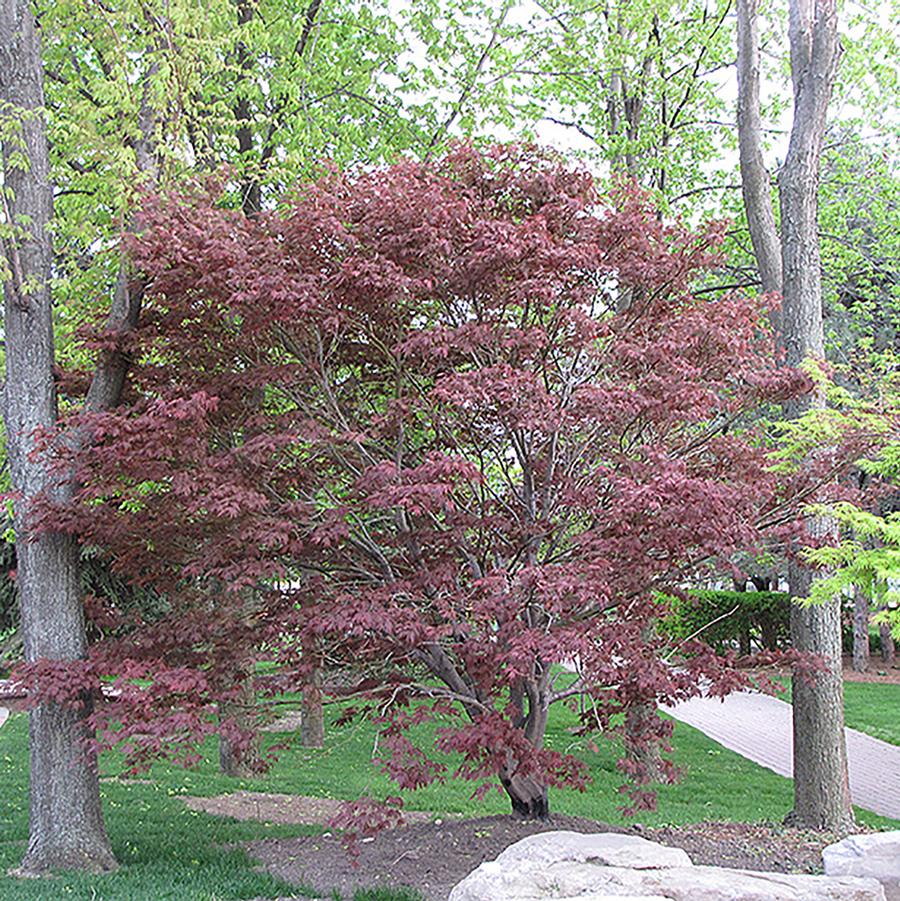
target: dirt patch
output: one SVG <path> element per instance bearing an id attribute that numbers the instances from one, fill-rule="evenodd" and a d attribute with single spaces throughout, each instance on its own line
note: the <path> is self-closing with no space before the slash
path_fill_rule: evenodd
<path id="1" fill-rule="evenodd" d="M 708 823 L 655 829 L 636 827 L 627 829 L 580 818 L 553 816 L 548 822 L 522 821 L 507 815 L 486 818 L 422 823 L 384 833 L 361 845 L 357 868 L 347 856 L 338 837 L 332 834 L 255 842 L 248 846 L 249 854 L 260 860 L 265 870 L 296 885 L 315 889 L 326 897 L 335 889 L 345 898 L 361 887 L 409 887 L 419 892 L 426 901 L 446 901 L 452 887 L 485 860 L 492 860 L 507 846 L 529 835 L 550 830 L 569 830 L 587 833 L 610 832 L 637 834 L 669 846 L 684 848 L 697 864 L 782 872 L 821 872 L 821 849 L 834 840 L 834 836 L 757 824 Z"/>
<path id="2" fill-rule="evenodd" d="M 857 672 L 852 669 L 852 657 L 845 655 L 842 660 L 842 672 L 845 682 L 863 682 L 881 684 L 891 684 L 900 685 L 900 663 L 888 665 L 876 654 L 871 657 L 868 672 Z M 770 678 L 779 678 L 787 680 L 791 678 L 791 667 L 768 666 L 760 668 L 749 668 L 745 671 L 752 676 L 766 676 Z"/>
<path id="3" fill-rule="evenodd" d="M 338 813 L 342 804 L 342 800 L 272 793 L 261 793 L 246 791 L 237 792 L 211 797 L 184 797 L 183 802 L 191 809 L 214 815 L 227 816 L 242 820 L 251 820 L 286 825 L 294 824 L 313 825 L 324 825 Z M 438 815 L 421 811 L 403 811 L 404 825 L 429 822 Z"/>
<path id="4" fill-rule="evenodd" d="M 686 851 L 695 864 L 774 872 L 815 874 L 822 872 L 822 848 L 843 838 L 834 834 L 786 828 L 779 825 L 708 822 L 674 827 L 635 829 L 635 833 L 664 845 L 681 848 Z"/>
<path id="5" fill-rule="evenodd" d="M 446 901 L 452 888 L 483 861 L 492 859 L 511 844 L 531 834 L 555 830 L 570 830 L 583 832 L 626 831 L 588 820 L 556 815 L 546 822 L 524 821 L 508 816 L 494 816 L 479 819 L 439 820 L 384 832 L 360 845 L 358 867 L 348 856 L 337 835 L 331 834 L 254 842 L 247 846 L 251 856 L 259 859 L 266 871 L 296 885 L 315 889 L 326 898 L 335 889 L 344 897 L 351 897 L 357 888 L 406 886 L 416 890 L 428 901 Z"/>
<path id="6" fill-rule="evenodd" d="M 280 733 L 292 733 L 300 730 L 302 723 L 302 712 L 299 710 L 289 710 L 272 722 L 262 727 L 261 732 Z"/>

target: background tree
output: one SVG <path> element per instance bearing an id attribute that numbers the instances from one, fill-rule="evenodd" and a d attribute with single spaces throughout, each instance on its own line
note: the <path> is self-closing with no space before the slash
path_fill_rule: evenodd
<path id="1" fill-rule="evenodd" d="M 759 89 L 759 46 L 756 36 L 756 0 L 740 0 L 738 6 L 741 167 L 745 202 L 755 252 L 765 284 L 776 289 L 779 271 L 784 302 L 779 319 L 779 333 L 787 364 L 796 366 L 809 356 L 822 361 L 825 355 L 817 213 L 819 166 L 826 126 L 826 116 L 839 58 L 836 4 L 793 0 L 790 5 L 791 70 L 794 89 L 794 111 L 788 155 L 779 176 L 780 236 L 776 232 L 767 175 L 762 162 L 762 138 L 758 111 Z M 824 605 L 792 608 L 791 636 L 794 649 L 820 654 L 829 662 L 830 672 L 817 674 L 815 684 L 793 678 L 794 772 L 795 805 L 789 819 L 806 827 L 846 830 L 853 824 L 843 727 L 840 604 L 836 598 Z M 789 569 L 790 590 L 793 597 L 807 597 L 811 578 L 808 569 L 795 565 Z M 787 406 L 788 415 L 796 415 L 811 404 L 822 406 L 824 396 Z M 808 527 L 815 537 L 830 528 L 825 520 L 810 520 Z"/>
<path id="2" fill-rule="evenodd" d="M 46 456 L 36 458 L 31 455 L 31 437 L 39 430 L 54 429 L 57 417 L 50 282 L 51 246 L 48 228 L 52 212 L 48 148 L 43 118 L 43 76 L 39 42 L 28 3 L 6 0 L 0 6 L 0 98 L 3 131 L 4 225 L 4 327 L 6 347 L 6 373 L 2 406 L 15 502 L 14 524 L 18 553 L 18 577 L 26 659 L 33 662 L 45 658 L 68 664 L 84 658 L 87 651 L 78 572 L 78 545 L 73 537 L 51 530 L 36 536 L 29 520 L 32 502 L 46 492 L 60 501 L 71 495 L 71 484 L 58 485 L 47 471 Z M 101 871 L 116 866 L 103 824 L 95 756 L 87 748 L 90 694 L 85 691 L 73 706 L 46 700 L 30 713 L 31 808 L 29 845 L 20 869 L 23 874 L 41 873 L 53 868 L 83 868 Z"/>

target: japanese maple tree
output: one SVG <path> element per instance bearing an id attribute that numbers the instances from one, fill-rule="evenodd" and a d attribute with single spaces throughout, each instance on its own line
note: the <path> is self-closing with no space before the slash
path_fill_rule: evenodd
<path id="1" fill-rule="evenodd" d="M 122 715 L 130 692 L 148 692 L 132 676 L 154 677 L 179 696 L 180 730 L 203 731 L 201 713 L 187 714 L 188 695 L 205 703 L 233 695 L 259 655 L 280 662 L 285 685 L 309 675 L 311 646 L 363 675 L 352 694 L 380 722 L 382 766 L 404 788 L 418 787 L 448 774 L 442 751 L 462 756 L 456 774 L 484 785 L 498 777 L 517 814 L 546 817 L 548 785 L 583 787 L 586 770 L 576 758 L 543 746 L 550 706 L 582 696 L 584 733 L 629 729 L 629 746 L 666 741 L 669 727 L 655 717 L 627 714 L 695 695 L 702 678 L 718 693 L 744 683 L 740 674 L 697 642 L 674 651 L 652 625 L 666 611 L 659 592 L 683 585 L 703 562 L 754 546 L 776 495 L 766 453 L 750 426 L 754 409 L 805 389 L 805 377 L 776 365 L 764 299 L 691 291 L 715 260 L 722 225 L 699 231 L 661 220 L 644 196 L 626 187 L 600 198 L 591 176 L 529 148 L 498 148 L 482 153 L 463 145 L 438 162 L 329 175 L 271 211 L 249 219 L 200 194 L 150 202 L 131 252 L 148 280 L 146 318 L 135 339 L 129 406 L 89 418 L 95 441 L 79 457 L 82 488 L 76 504 L 51 514 L 86 540 L 106 549 L 120 570 L 165 594 L 172 612 L 154 624 L 135 624 L 95 650 L 95 668 L 119 673 L 125 699 L 109 715 Z M 436 721 L 436 749 L 416 747 L 408 729 L 427 720 Z M 171 718 L 158 731 L 146 754 L 161 751 L 173 729 Z M 621 762 L 639 784 L 647 775 L 638 755 Z M 146 719 L 133 729 L 135 741 L 148 739 Z"/>

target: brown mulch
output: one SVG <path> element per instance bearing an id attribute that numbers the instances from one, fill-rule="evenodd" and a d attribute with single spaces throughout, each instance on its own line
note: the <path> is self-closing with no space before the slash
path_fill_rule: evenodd
<path id="1" fill-rule="evenodd" d="M 695 864 L 772 872 L 813 874 L 822 872 L 822 848 L 841 839 L 841 835 L 788 828 L 777 824 L 754 824 L 723 822 L 705 822 L 694 824 L 643 829 L 633 827 L 631 831 L 643 837 L 667 846 L 677 847 L 686 851 Z"/>
<path id="2" fill-rule="evenodd" d="M 340 841 L 340 836 L 331 833 L 287 839 L 270 839 L 250 843 L 246 846 L 251 856 L 259 860 L 266 871 L 291 883 L 313 889 L 325 897 L 336 889 L 343 898 L 350 898 L 357 888 L 394 887 L 407 886 L 421 893 L 427 901 L 446 901 L 451 889 L 483 861 L 493 859 L 511 844 L 533 833 L 556 830 L 587 832 L 627 831 L 588 820 L 556 815 L 544 822 L 519 820 L 510 816 L 493 816 L 476 819 L 434 821 L 382 832 L 374 838 L 361 842 L 356 866 Z"/>
<path id="3" fill-rule="evenodd" d="M 505 848 L 528 835 L 551 830 L 568 830 L 586 833 L 611 832 L 637 834 L 666 845 L 684 848 L 696 864 L 785 872 L 821 872 L 821 849 L 836 837 L 760 824 L 709 823 L 655 829 L 639 827 L 624 828 L 558 814 L 546 822 L 524 821 L 508 816 L 424 822 L 384 832 L 361 844 L 356 867 L 335 834 L 257 841 L 247 845 L 250 855 L 259 860 L 264 870 L 291 883 L 327 895 L 336 890 L 347 899 L 358 888 L 407 886 L 417 891 L 428 901 L 446 901 L 451 888 L 482 862 L 493 859 Z"/>

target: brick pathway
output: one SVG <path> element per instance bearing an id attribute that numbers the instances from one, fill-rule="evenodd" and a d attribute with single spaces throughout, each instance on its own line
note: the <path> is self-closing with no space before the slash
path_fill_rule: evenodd
<path id="1" fill-rule="evenodd" d="M 663 710 L 676 719 L 696 728 L 725 747 L 760 765 L 788 778 L 792 777 L 792 738 L 791 705 L 772 697 L 754 692 L 739 692 L 728 696 L 725 700 L 697 698 Z M 850 728 L 846 730 L 851 796 L 855 805 L 887 817 L 900 819 L 900 747 L 882 741 Z"/>

